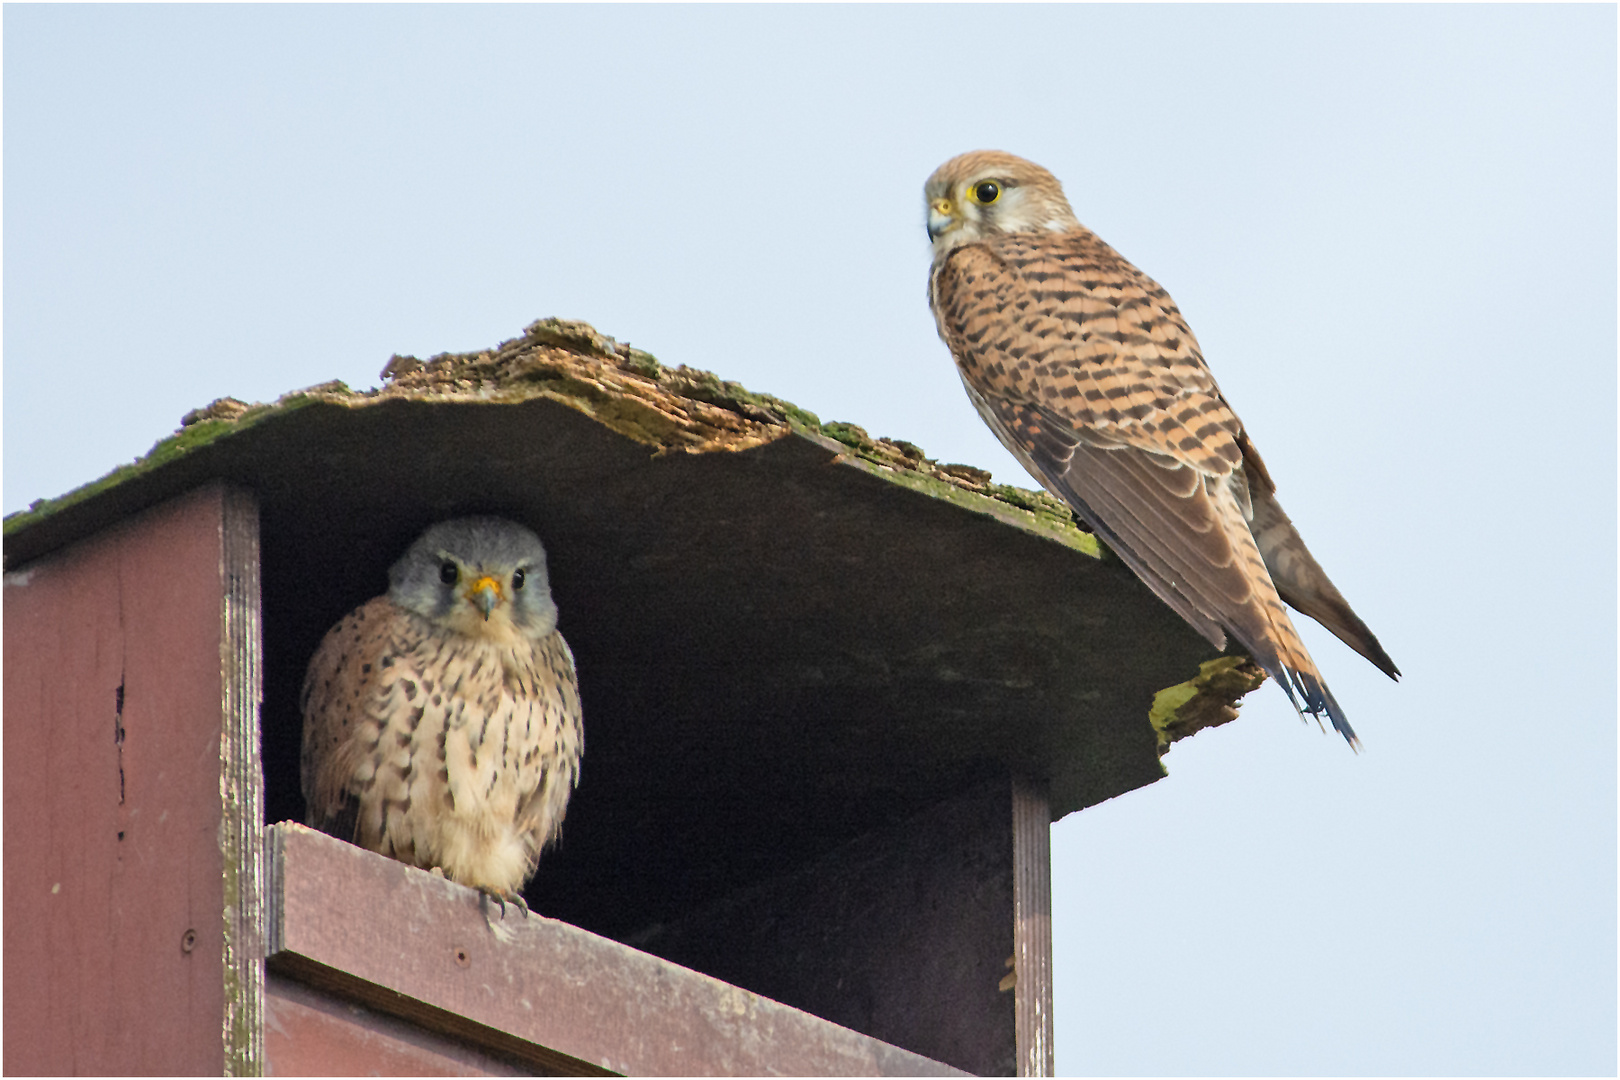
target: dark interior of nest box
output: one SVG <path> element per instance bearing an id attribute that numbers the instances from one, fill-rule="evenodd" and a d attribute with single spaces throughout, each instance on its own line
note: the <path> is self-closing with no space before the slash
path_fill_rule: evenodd
<path id="1" fill-rule="evenodd" d="M 834 449 L 799 434 L 748 451 L 660 455 L 553 401 L 512 404 L 397 401 L 361 408 L 319 404 L 291 411 L 204 448 L 165 482 L 215 475 L 253 489 L 260 503 L 264 661 L 263 731 L 267 821 L 301 820 L 298 693 L 306 664 L 325 631 L 348 611 L 386 589 L 386 569 L 430 522 L 471 513 L 501 514 L 534 528 L 546 545 L 561 628 L 577 659 L 587 746 L 559 846 L 547 852 L 525 896 L 535 911 L 655 952 L 659 926 L 690 925 L 692 914 L 792 876 L 817 859 L 1016 774 L 1049 781 L 1054 818 L 1161 777 L 1147 712 L 1155 690 L 1187 679 L 1212 651 L 1119 566 L 836 461 Z"/>
<path id="2" fill-rule="evenodd" d="M 470 513 L 496 513 L 530 525 L 546 543 L 561 628 L 576 655 L 585 712 L 586 755 L 560 846 L 546 856 L 529 894 L 540 909 L 611 936 L 787 869 L 846 840 L 899 820 L 997 773 L 1020 770 L 1052 779 L 1055 815 L 1079 808 L 1160 776 L 1146 714 L 1153 690 L 1186 679 L 1209 651 L 1123 569 L 833 461 L 832 450 L 793 436 L 746 452 L 658 456 L 565 407 L 539 400 L 514 407 L 397 402 L 361 409 L 311 407 L 289 415 L 253 447 L 260 504 L 265 656 L 264 732 L 269 820 L 300 819 L 297 694 L 306 663 L 325 631 L 350 609 L 386 590 L 386 569 L 430 522 Z"/>

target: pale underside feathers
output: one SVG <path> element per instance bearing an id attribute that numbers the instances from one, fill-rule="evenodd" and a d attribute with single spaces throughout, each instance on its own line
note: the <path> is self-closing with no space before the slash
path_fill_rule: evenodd
<path id="1" fill-rule="evenodd" d="M 1276 500 L 1265 466 L 1205 365 L 1197 341 L 1166 291 L 1076 221 L 1056 179 L 1037 165 L 1001 152 L 981 151 L 957 157 L 938 169 L 925 187 L 934 257 L 929 294 L 940 335 L 950 349 L 973 405 L 998 437 L 1041 484 L 1068 503 L 1154 592 L 1218 648 L 1230 633 L 1284 689 L 1298 710 L 1328 719 L 1354 747 L 1359 742 L 1298 636 L 1283 602 L 1315 618 L 1392 678 L 1400 672 L 1317 564 Z"/>
<path id="2" fill-rule="evenodd" d="M 304 720 L 302 775 L 309 825 L 412 865 L 441 869 L 448 878 L 515 902 L 547 845 L 557 838 L 578 775 L 584 735 L 572 654 L 558 631 L 546 574 L 544 549 L 529 530 L 499 519 L 475 518 L 443 523 L 428 530 L 392 570 L 390 592 L 359 607 L 330 630 L 310 662 L 301 698 Z"/>

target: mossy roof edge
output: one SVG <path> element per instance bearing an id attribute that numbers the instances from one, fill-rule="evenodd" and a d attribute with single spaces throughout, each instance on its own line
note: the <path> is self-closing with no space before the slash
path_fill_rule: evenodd
<path id="1" fill-rule="evenodd" d="M 1096 558 L 1106 558 L 1097 538 L 1077 525 L 1067 506 L 1045 492 L 992 483 L 987 470 L 937 461 L 906 440 L 874 437 L 856 424 L 821 419 L 795 404 L 696 368 L 663 366 L 651 354 L 618 342 L 584 322 L 551 318 L 530 323 L 523 335 L 486 350 L 430 357 L 392 356 L 378 388 L 357 391 L 337 380 L 289 392 L 272 403 L 251 404 L 225 397 L 186 414 L 179 429 L 140 458 L 57 497 L 39 500 L 3 520 L 7 568 L 74 540 L 86 528 L 81 521 L 54 521 L 64 512 L 110 496 L 113 505 L 83 518 L 132 512 L 172 493 L 171 488 L 244 473 L 238 455 L 209 456 L 260 425 L 281 421 L 315 404 L 361 409 L 393 401 L 498 404 L 547 399 L 557 402 L 662 455 L 742 451 L 789 437 L 804 438 L 838 455 L 836 460 L 894 484 L 988 517 Z M 1160 692 L 1150 716 L 1162 754 L 1173 741 L 1237 717 L 1237 702 L 1266 678 L 1246 657 L 1231 656 L 1209 661 L 1194 678 Z M 43 525 L 47 535 L 21 545 L 21 560 L 14 559 L 15 541 Z"/>
<path id="2" fill-rule="evenodd" d="M 523 335 L 479 352 L 437 355 L 426 361 L 398 354 L 389 360 L 381 387 L 358 391 L 337 380 L 290 392 L 269 404 L 221 398 L 184 416 L 180 429 L 156 443 L 148 453 L 60 496 L 40 500 L 4 518 L 3 534 L 7 541 L 68 509 L 255 427 L 317 402 L 356 408 L 393 400 L 514 403 L 545 397 L 563 404 L 660 453 L 700 453 L 743 450 L 797 434 L 838 452 L 843 462 L 900 485 L 1029 531 L 1094 557 L 1102 556 L 1097 538 L 1078 526 L 1065 504 L 1045 492 L 992 483 L 989 472 L 967 465 L 937 462 L 908 440 L 873 437 L 855 423 L 824 421 L 799 406 L 700 369 L 664 366 L 649 353 L 619 342 L 581 321 L 549 318 L 530 323 Z"/>

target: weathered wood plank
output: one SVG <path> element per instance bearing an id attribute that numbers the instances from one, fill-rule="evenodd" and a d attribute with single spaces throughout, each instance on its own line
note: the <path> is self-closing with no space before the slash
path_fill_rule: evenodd
<path id="1" fill-rule="evenodd" d="M 1050 1076 L 1054 1073 L 1050 850 L 1050 808 L 1046 784 L 1019 778 L 1012 784 L 1012 802 L 1015 928 L 1014 969 L 1018 1076 Z"/>
<path id="2" fill-rule="evenodd" d="M 276 1076 L 365 1076 L 388 1075 L 442 1076 L 501 1076 L 532 1075 L 534 1071 L 514 1065 L 455 1040 L 285 977 L 270 976 L 265 989 L 266 1055 Z"/>
<path id="3" fill-rule="evenodd" d="M 220 833 L 224 874 L 223 949 L 224 1008 L 223 1035 L 226 1074 L 238 1076 L 262 1075 L 264 1059 L 264 777 L 261 752 L 260 707 L 262 701 L 259 514 L 256 496 L 243 488 L 224 489 L 221 534 L 221 718 L 220 789 L 223 824 Z"/>
<path id="4" fill-rule="evenodd" d="M 9 1073 L 220 1074 L 225 1067 L 221 1033 L 225 1016 L 222 971 L 224 891 L 220 835 L 222 532 L 226 497 L 222 485 L 212 485 L 158 506 L 5 575 L 4 848 L 4 1065 Z"/>
<path id="5" fill-rule="evenodd" d="M 291 823 L 270 826 L 272 899 L 269 937 L 273 972 L 300 980 L 548 1071 L 680 1075 L 960 1075 L 957 1070 L 561 922 L 535 915 L 487 916 L 477 892 Z"/>

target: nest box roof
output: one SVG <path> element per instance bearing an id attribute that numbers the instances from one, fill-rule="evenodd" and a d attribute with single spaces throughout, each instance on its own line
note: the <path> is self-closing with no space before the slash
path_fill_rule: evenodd
<path id="1" fill-rule="evenodd" d="M 1054 818 L 1161 778 L 1160 753 L 1172 738 L 1235 716 L 1235 702 L 1261 678 L 1242 657 L 1220 657 L 1046 494 L 991 484 L 985 471 L 933 462 L 911 443 L 874 438 L 698 370 L 668 367 L 579 323 L 550 319 L 488 352 L 391 360 L 382 389 L 358 392 L 333 382 L 255 406 L 225 398 L 187 416 L 182 429 L 132 466 L 5 520 L 5 566 L 12 569 L 168 497 L 215 478 L 252 488 L 260 502 L 265 655 L 265 755 L 271 820 L 297 816 L 297 683 L 321 634 L 346 611 L 386 589 L 386 568 L 429 522 L 466 513 L 497 513 L 531 525 L 546 543 L 562 629 L 576 653 L 586 713 L 587 751 L 562 850 L 541 864 L 577 889 L 681 863 L 701 894 L 707 860 L 703 838 L 723 834 L 770 870 L 775 853 L 821 850 L 1001 771 L 1048 779 Z M 691 837 L 624 859 L 589 861 L 588 805 L 605 827 Z"/>

